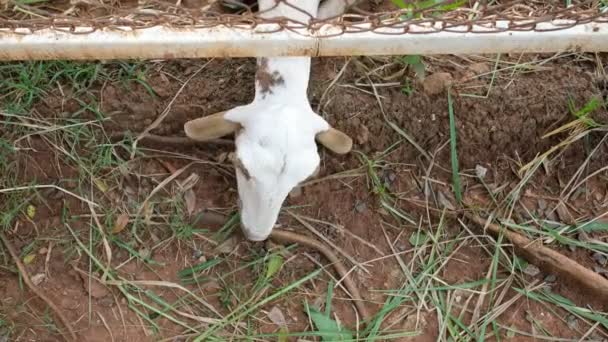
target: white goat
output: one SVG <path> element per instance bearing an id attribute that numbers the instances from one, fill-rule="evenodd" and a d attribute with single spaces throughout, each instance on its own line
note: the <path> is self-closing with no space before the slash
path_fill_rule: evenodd
<path id="1" fill-rule="evenodd" d="M 344 154 L 351 150 L 353 140 L 345 134 L 333 128 L 320 116 L 312 110 L 307 95 L 311 61 L 311 57 L 278 57 L 274 58 L 258 58 L 255 86 L 255 100 L 249 104 L 187 122 L 184 127 L 187 136 L 195 140 L 204 141 L 235 133 L 236 156 L 233 161 L 236 171 L 241 225 L 246 238 L 252 241 L 261 241 L 268 238 L 277 220 L 282 206 L 290 191 L 315 173 L 319 166 L 320 160 L 314 139 L 335 153 Z M 308 22 L 311 16 L 329 18 L 340 14 L 354 0 L 328 0 L 319 10 L 319 0 L 289 0 L 290 6 L 276 0 L 259 0 L 258 5 L 263 17 L 284 17 L 299 22 Z"/>

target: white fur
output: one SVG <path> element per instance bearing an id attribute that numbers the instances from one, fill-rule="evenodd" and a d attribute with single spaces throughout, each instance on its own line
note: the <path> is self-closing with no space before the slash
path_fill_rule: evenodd
<path id="1" fill-rule="evenodd" d="M 266 71 L 271 74 L 280 75 L 281 82 L 276 82 L 268 93 L 256 80 L 256 96 L 251 104 L 229 110 L 223 117 L 228 120 L 239 123 L 243 128 L 236 137 L 236 156 L 240 161 L 235 163 L 240 204 L 240 210 L 242 229 L 248 239 L 254 241 L 261 241 L 268 238 L 277 220 L 283 203 L 291 190 L 315 172 L 320 162 L 315 137 L 319 133 L 330 128 L 329 124 L 311 109 L 307 95 L 311 61 L 310 57 L 265 58 Z M 289 0 L 290 4 L 305 11 L 304 13 L 282 3 L 275 7 L 275 0 L 259 0 L 259 7 L 264 17 L 286 17 L 299 22 L 308 22 L 310 15 L 317 16 L 319 0 Z M 323 15 L 327 17 L 337 15 L 336 11 L 343 10 L 339 3 L 346 0 L 330 0 L 334 5 L 325 10 Z"/>

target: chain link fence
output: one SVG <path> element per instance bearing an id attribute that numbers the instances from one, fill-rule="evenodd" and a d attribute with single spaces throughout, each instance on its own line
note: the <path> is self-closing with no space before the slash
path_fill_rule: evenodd
<path id="1" fill-rule="evenodd" d="M 27 35 L 43 29 L 48 29 L 82 35 L 103 29 L 108 30 L 129 28 L 135 30 L 157 26 L 187 29 L 210 28 L 222 26 L 244 29 L 252 29 L 261 24 L 275 24 L 276 31 L 289 30 L 301 33 L 303 28 L 314 30 L 316 38 L 323 38 L 318 29 L 328 23 L 340 29 L 327 34 L 333 36 L 349 33 L 370 32 L 395 35 L 422 34 L 441 32 L 466 32 L 483 34 L 510 31 L 541 31 L 566 29 L 582 24 L 608 22 L 608 0 L 590 0 L 578 1 L 560 0 L 530 1 L 520 0 L 506 1 L 484 0 L 411 1 L 403 0 L 380 1 L 376 0 L 359 1 L 343 15 L 321 20 L 307 14 L 310 20 L 299 22 L 282 18 L 268 18 L 258 11 L 255 0 L 176 0 L 172 1 L 150 0 L 37 0 L 0 0 L 0 39 L 3 33 Z M 411 30 L 415 26 L 429 26 L 431 30 Z M 290 0 L 276 0 L 281 3 L 291 6 Z M 544 28 L 542 23 L 554 23 Z M 87 30 L 75 30 L 86 26 Z M 353 1 L 349 0 L 325 0 L 330 1 Z"/>

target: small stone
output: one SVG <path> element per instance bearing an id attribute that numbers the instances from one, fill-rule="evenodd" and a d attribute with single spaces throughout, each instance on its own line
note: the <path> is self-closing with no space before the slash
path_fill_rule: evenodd
<path id="1" fill-rule="evenodd" d="M 225 240 L 225 241 L 215 248 L 215 251 L 224 254 L 229 254 L 236 250 L 238 246 L 238 238 L 234 235 Z"/>
<path id="2" fill-rule="evenodd" d="M 369 140 L 370 133 L 368 127 L 362 124 L 359 127 L 356 138 L 358 144 L 362 145 L 366 144 Z"/>
<path id="3" fill-rule="evenodd" d="M 195 259 L 199 259 L 202 255 L 203 257 L 203 252 L 199 249 L 194 249 L 192 254 L 192 258 Z"/>
<path id="4" fill-rule="evenodd" d="M 476 165 L 475 170 L 476 174 L 478 178 L 483 179 L 486 177 L 488 169 L 480 165 Z"/>
<path id="5" fill-rule="evenodd" d="M 426 78 L 423 82 L 423 86 L 424 92 L 428 95 L 436 95 L 441 93 L 452 83 L 453 79 L 451 73 L 440 72 L 431 75 Z"/>
<path id="6" fill-rule="evenodd" d="M 385 175 L 387 180 L 392 183 L 393 182 L 396 180 L 397 176 L 395 172 L 391 170 L 390 170 L 385 173 Z"/>
<path id="7" fill-rule="evenodd" d="M 182 3 L 184 7 L 189 8 L 199 8 L 203 6 L 204 5 L 204 1 L 202 0 L 183 0 Z"/>
<path id="8" fill-rule="evenodd" d="M 545 212 L 545 217 L 546 215 L 547 220 L 554 221 L 554 222 L 558 221 L 558 218 L 556 214 L 553 210 L 549 209 L 548 208 Z"/>
<path id="9" fill-rule="evenodd" d="M 532 264 L 528 264 L 526 268 L 525 268 L 523 272 L 528 275 L 533 277 L 539 274 L 540 273 L 540 269 L 536 266 Z"/>
<path id="10" fill-rule="evenodd" d="M 139 249 L 138 252 L 141 257 L 141 258 L 145 259 L 149 259 L 152 254 L 150 250 L 151 249 L 145 248 L 147 247 L 143 247 Z"/>
<path id="11" fill-rule="evenodd" d="M 557 278 L 556 275 L 552 274 L 547 276 L 546 276 L 544 280 L 544 281 L 548 283 L 552 283 L 556 282 Z"/>
<path id="12" fill-rule="evenodd" d="M 605 268 L 597 266 L 595 266 L 593 267 L 595 272 L 601 275 L 606 276 L 608 275 L 608 270 L 605 269 Z"/>
<path id="13" fill-rule="evenodd" d="M 292 198 L 297 198 L 302 196 L 303 192 L 302 187 L 296 187 L 289 192 L 289 197 Z"/>
<path id="14" fill-rule="evenodd" d="M 438 194 L 438 201 L 441 206 L 446 209 L 451 210 L 455 210 L 455 207 L 443 191 L 439 191 Z"/>
<path id="15" fill-rule="evenodd" d="M 598 191 L 594 191 L 593 194 L 596 201 L 601 202 L 604 196 L 599 192 Z"/>
<path id="16" fill-rule="evenodd" d="M 114 298 L 110 296 L 106 296 L 104 297 L 103 297 L 98 300 L 98 304 L 105 307 L 113 307 L 115 303 Z"/>
<path id="17" fill-rule="evenodd" d="M 472 71 L 476 75 L 488 73 L 491 70 L 489 65 L 485 63 L 481 62 L 480 63 L 476 63 L 469 66 L 468 69 Z"/>
<path id="18" fill-rule="evenodd" d="M 608 258 L 603 254 L 596 252 L 592 256 L 595 261 L 595 262 L 604 267 L 608 264 Z"/>
<path id="19" fill-rule="evenodd" d="M 282 311 L 276 306 L 274 306 L 267 314 L 270 320 L 276 325 L 281 327 L 286 326 L 286 320 Z"/>
<path id="20" fill-rule="evenodd" d="M 66 309 L 70 309 L 70 310 L 78 308 L 79 304 L 79 301 L 75 299 L 66 297 L 61 299 L 59 304 L 62 308 Z"/>
<path id="21" fill-rule="evenodd" d="M 77 181 L 73 180 L 66 180 L 64 183 L 64 187 L 67 189 L 73 189 L 77 187 L 78 185 Z"/>
<path id="22" fill-rule="evenodd" d="M 83 274 L 79 273 L 83 284 L 84 289 L 94 298 L 101 298 L 106 296 L 110 294 L 109 290 L 105 286 L 101 284 L 95 279 L 89 279 L 89 277 Z"/>
<path id="23" fill-rule="evenodd" d="M 365 202 L 359 201 L 361 202 L 357 202 L 356 206 L 355 204 L 355 209 L 358 213 L 362 213 L 366 211 L 367 210 L 367 206 Z"/>
<path id="24" fill-rule="evenodd" d="M 59 200 L 65 197 L 65 193 L 62 191 L 55 191 L 48 197 L 51 199 L 55 200 Z"/>
<path id="25" fill-rule="evenodd" d="M 40 273 L 31 277 L 31 280 L 34 285 L 37 286 L 43 282 L 45 278 L 45 274 L 44 273 Z"/>
<path id="26" fill-rule="evenodd" d="M 547 209 L 547 204 L 546 200 L 545 200 L 541 198 L 541 199 L 538 200 L 538 206 L 539 210 L 544 211 Z"/>
<path id="27" fill-rule="evenodd" d="M 407 250 L 408 248 L 406 244 L 400 241 L 398 241 L 395 247 L 398 252 L 403 252 Z"/>
<path id="28" fill-rule="evenodd" d="M 573 315 L 572 316 L 571 314 L 566 317 L 566 321 L 569 328 L 569 329 L 573 330 L 577 330 L 578 328 L 578 322 L 577 318 Z"/>
<path id="29" fill-rule="evenodd" d="M 563 203 L 559 203 L 556 208 L 557 214 L 560 219 L 562 223 L 571 224 L 575 221 L 569 211 Z"/>

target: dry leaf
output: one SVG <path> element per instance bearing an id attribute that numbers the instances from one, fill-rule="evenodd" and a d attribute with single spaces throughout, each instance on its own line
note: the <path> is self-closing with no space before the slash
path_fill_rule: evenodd
<path id="1" fill-rule="evenodd" d="M 125 213 L 124 213 L 120 215 L 119 215 L 116 221 L 112 230 L 112 234 L 117 234 L 124 230 L 127 225 L 129 221 L 129 215 Z"/>
<path id="2" fill-rule="evenodd" d="M 43 273 L 39 273 L 31 277 L 31 280 L 34 285 L 37 286 L 40 284 L 41 284 L 45 277 L 45 274 Z"/>
<path id="3" fill-rule="evenodd" d="M 184 191 L 192 189 L 196 184 L 199 180 L 200 178 L 197 173 L 192 173 L 184 180 L 180 182 L 178 180 L 178 183 L 182 189 Z"/>
<path id="4" fill-rule="evenodd" d="M 448 197 L 450 196 L 448 195 L 442 191 L 438 191 L 438 201 L 442 208 L 445 208 L 452 211 L 456 209 Z"/>
<path id="5" fill-rule="evenodd" d="M 282 312 L 277 306 L 274 306 L 267 314 L 267 315 L 272 322 L 279 327 L 286 326 L 286 320 L 283 313 Z"/>
<path id="6" fill-rule="evenodd" d="M 237 247 L 238 243 L 238 238 L 235 236 L 231 236 L 213 250 L 216 252 L 224 254 L 229 254 L 233 252 Z"/>
<path id="7" fill-rule="evenodd" d="M 572 216 L 564 204 L 560 202 L 557 206 L 556 208 L 557 214 L 562 223 L 570 224 L 574 223 L 574 220 Z"/>
<path id="8" fill-rule="evenodd" d="M 193 190 L 189 188 L 184 194 L 184 198 L 186 203 L 186 207 L 188 215 L 192 215 L 195 209 L 196 205 L 196 196 Z"/>

